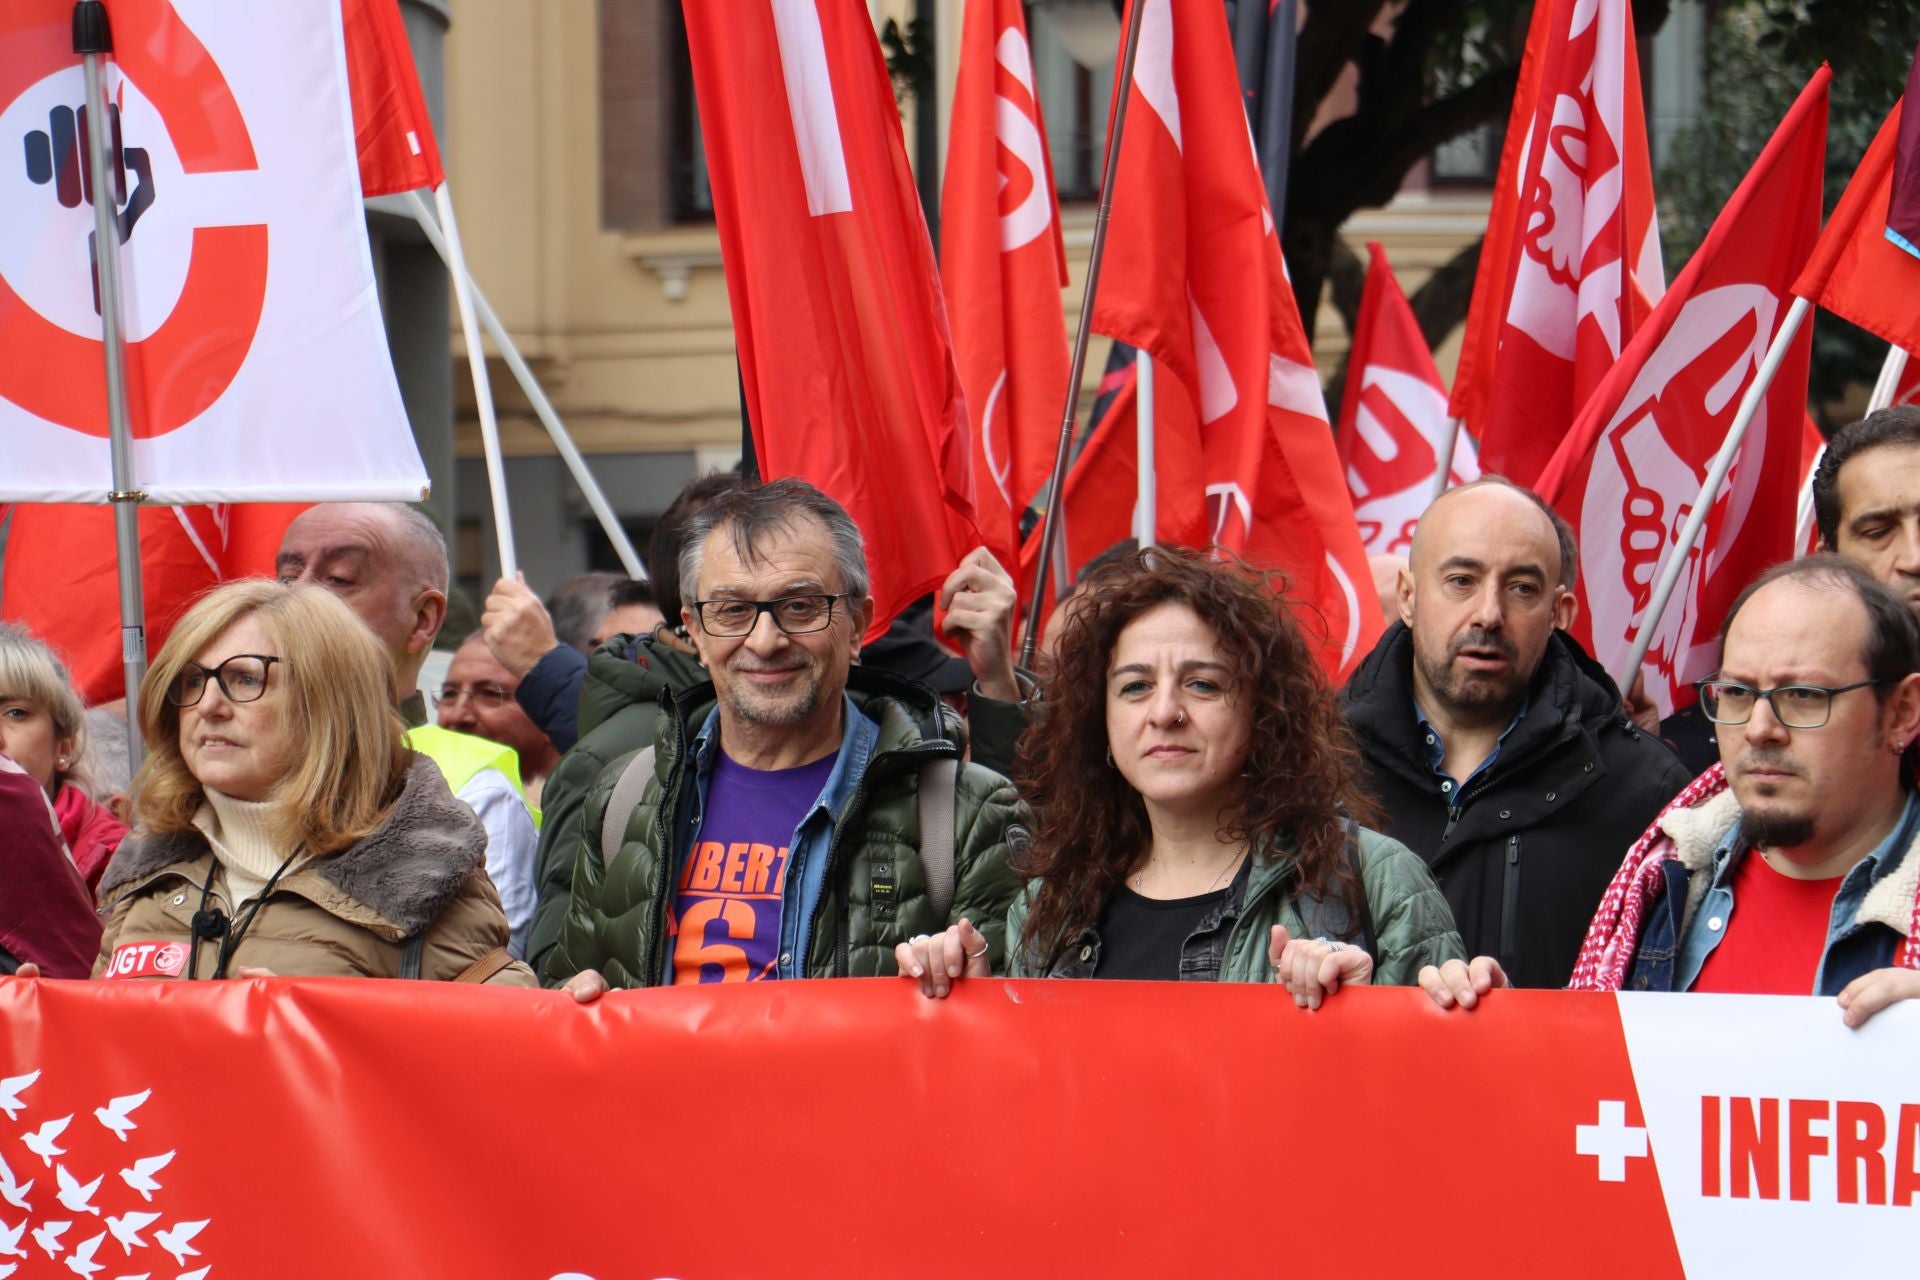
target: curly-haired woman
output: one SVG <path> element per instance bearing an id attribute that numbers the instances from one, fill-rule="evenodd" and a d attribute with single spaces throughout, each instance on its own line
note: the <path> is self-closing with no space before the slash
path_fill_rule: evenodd
<path id="1" fill-rule="evenodd" d="M 1010 913 L 1008 975 L 1285 982 L 1299 1004 L 1313 1006 L 1343 983 L 1413 984 L 1422 965 L 1463 954 L 1452 917 L 1422 862 L 1401 844 L 1355 823 L 1369 808 L 1356 787 L 1356 749 L 1306 636 L 1267 577 L 1181 549 L 1141 551 L 1126 570 L 1104 574 L 1087 592 L 1064 633 L 1048 678 L 1043 712 L 1022 743 L 1016 779 L 1034 817 L 1032 844 L 1016 864 L 1029 883 Z M 967 921 L 941 935 L 901 944 L 899 967 L 930 995 L 943 995 L 956 977 L 989 974 L 984 942 Z"/>

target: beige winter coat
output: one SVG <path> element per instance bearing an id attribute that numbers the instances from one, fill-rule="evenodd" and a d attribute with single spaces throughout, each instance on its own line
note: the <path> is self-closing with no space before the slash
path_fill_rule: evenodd
<path id="1" fill-rule="evenodd" d="M 437 767 L 423 756 L 414 762 L 399 798 L 380 825 L 362 841 L 340 852 L 295 863 L 279 880 L 253 917 L 228 961 L 229 977 L 245 965 L 268 969 L 278 976 L 399 977 L 406 939 L 422 936 L 421 978 L 452 981 L 508 943 L 508 927 L 500 900 L 484 869 L 486 833 L 469 808 L 453 797 Z M 197 976 L 213 976 L 219 944 L 202 938 L 194 958 L 192 923 L 217 862 L 205 838 L 197 831 L 159 835 L 141 833 L 123 843 L 101 880 L 99 898 L 106 925 L 93 977 L 186 977 L 189 961 L 197 958 Z M 530 969 L 516 961 L 499 968 L 487 981 L 502 985 L 537 986 Z M 217 877 L 209 906 L 233 921 L 235 912 L 222 887 L 225 877 Z"/>

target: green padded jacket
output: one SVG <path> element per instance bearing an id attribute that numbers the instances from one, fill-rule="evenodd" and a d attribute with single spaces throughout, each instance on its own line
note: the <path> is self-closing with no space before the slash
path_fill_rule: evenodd
<path id="1" fill-rule="evenodd" d="M 932 756 L 955 757 L 962 752 L 958 722 L 924 686 L 855 665 L 846 689 L 856 708 L 879 726 L 868 767 L 835 821 L 821 906 L 811 931 L 805 971 L 812 977 L 895 975 L 894 946 L 918 934 L 937 932 L 966 915 L 987 934 L 994 956 L 1004 956 L 1004 924 L 1017 884 L 1007 865 L 1009 843 L 1024 833 L 1022 810 L 1011 782 L 981 766 L 963 763 L 957 772 L 954 817 L 954 900 L 947 918 L 937 918 L 928 899 L 917 847 L 919 812 L 916 794 L 920 765 Z M 569 903 L 558 944 L 547 957 L 545 978 L 556 983 L 584 969 L 598 969 L 613 987 L 656 985 L 663 979 L 668 948 L 666 932 L 674 851 L 691 837 L 679 819 L 694 782 L 683 767 L 689 746 L 715 708 L 713 687 L 662 693 L 653 775 L 626 825 L 622 845 L 610 864 L 604 861 L 598 838 L 614 784 L 633 752 L 610 763 L 593 786 L 580 815 L 581 830 L 595 838 L 578 842 Z"/>
<path id="2" fill-rule="evenodd" d="M 1413 985 L 1422 966 L 1467 957 L 1446 902 L 1421 860 L 1396 840 L 1365 828 L 1359 828 L 1358 857 L 1372 935 L 1376 985 Z M 1345 910 L 1338 905 L 1304 901 L 1294 890 L 1298 870 L 1290 854 L 1256 857 L 1229 890 L 1219 923 L 1226 927 L 1218 969 L 1219 981 L 1272 982 L 1274 975 L 1268 952 L 1272 926 L 1284 925 L 1293 937 L 1334 936 L 1354 940 L 1359 929 L 1345 927 Z M 1089 926 L 1037 963 L 1019 944 L 1039 881 L 1030 881 L 1010 910 L 1006 933 L 1012 953 L 1008 977 L 1091 977 L 1098 962 L 1100 942 L 1096 928 Z"/>
<path id="3" fill-rule="evenodd" d="M 598 825 L 582 840 L 581 814 L 590 790 L 610 761 L 652 744 L 662 690 L 691 688 L 706 682 L 706 670 L 693 656 L 657 642 L 653 636 L 619 635 L 592 653 L 581 695 L 578 739 L 547 779 L 541 797 L 542 823 L 535 867 L 537 900 L 527 951 L 527 962 L 536 974 L 545 974 L 543 965 L 557 943 L 568 906 L 574 863 L 583 845 L 598 848 Z"/>

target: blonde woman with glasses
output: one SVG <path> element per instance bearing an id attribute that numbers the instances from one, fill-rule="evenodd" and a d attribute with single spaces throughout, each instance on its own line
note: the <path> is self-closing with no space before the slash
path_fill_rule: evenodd
<path id="1" fill-rule="evenodd" d="M 531 972 L 507 954 L 508 925 L 484 867 L 485 831 L 469 809 L 453 798 L 435 765 L 407 749 L 392 697 L 393 670 L 378 642 L 345 605 L 323 589 L 256 580 L 219 587 L 189 609 L 158 654 L 140 697 L 140 721 L 149 757 L 134 782 L 135 831 L 103 878 L 99 895 L 108 919 L 94 976 L 113 980 L 277 976 L 412 977 L 534 986 Z"/>

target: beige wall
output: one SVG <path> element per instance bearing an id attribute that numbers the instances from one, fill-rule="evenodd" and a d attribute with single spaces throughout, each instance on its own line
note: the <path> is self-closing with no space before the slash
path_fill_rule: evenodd
<path id="1" fill-rule="evenodd" d="M 581 446 L 588 453 L 695 451 L 723 460 L 739 446 L 738 398 L 733 343 L 716 237 L 709 226 L 622 233 L 602 229 L 598 24 L 594 0 L 455 0 L 446 46 L 448 167 L 470 267 Z M 1486 199 L 1407 195 L 1389 209 L 1356 218 L 1345 233 L 1362 255 L 1366 239 L 1383 239 L 1408 292 L 1484 227 Z M 491 367 L 508 455 L 548 453 L 547 439 L 497 359 Z M 1072 280 L 1062 299 L 1071 325 L 1078 316 L 1093 215 L 1089 207 L 1063 213 Z M 941 101 L 949 97 L 961 6 L 944 0 L 939 12 Z M 1335 366 L 1347 339 L 1337 317 L 1324 306 L 1313 331 L 1323 374 Z M 458 453 L 471 458 L 481 451 L 464 367 L 455 380 L 461 394 Z M 1105 361 L 1105 341 L 1094 341 L 1083 386 L 1089 393 Z M 907 0 L 869 0 L 876 15 L 904 17 L 912 10 Z M 1451 342 L 1442 352 L 1444 371 L 1452 366 Z"/>

